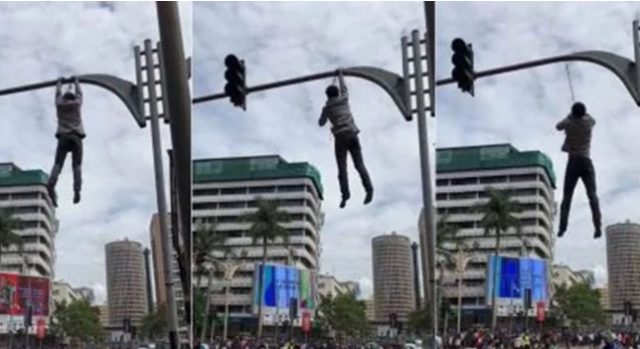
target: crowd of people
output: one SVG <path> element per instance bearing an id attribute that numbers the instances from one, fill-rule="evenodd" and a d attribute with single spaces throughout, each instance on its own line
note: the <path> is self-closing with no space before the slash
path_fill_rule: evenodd
<path id="1" fill-rule="evenodd" d="M 575 332 L 558 329 L 559 330 L 526 331 L 518 333 L 498 332 L 492 332 L 488 330 L 471 330 L 460 333 L 450 332 L 443 338 L 437 338 L 439 349 L 640 349 L 640 334 L 632 333 L 605 331 Z M 227 341 L 215 340 L 211 343 L 196 344 L 194 349 L 424 349 L 432 348 L 428 342 L 395 340 L 391 341 L 379 340 L 355 340 L 338 342 L 330 339 L 318 339 L 279 341 L 269 338 L 260 340 L 249 337 L 239 337 Z"/>

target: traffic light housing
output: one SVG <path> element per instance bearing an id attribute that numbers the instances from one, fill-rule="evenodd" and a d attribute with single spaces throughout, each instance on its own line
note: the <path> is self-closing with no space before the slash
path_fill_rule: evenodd
<path id="1" fill-rule="evenodd" d="M 527 288 L 524 291 L 524 306 L 527 311 L 532 308 L 532 298 L 531 289 Z"/>
<path id="2" fill-rule="evenodd" d="M 627 316 L 631 316 L 632 314 L 633 309 L 631 301 L 625 301 L 624 304 L 624 314 Z"/>
<path id="3" fill-rule="evenodd" d="M 225 64 L 227 68 L 225 72 L 225 78 L 227 82 L 224 89 L 226 94 L 229 96 L 231 101 L 234 106 L 243 108 L 243 110 L 246 110 L 246 71 L 244 61 L 239 59 L 235 55 L 231 54 L 225 58 Z"/>
<path id="4" fill-rule="evenodd" d="M 454 67 L 452 71 L 452 78 L 457 82 L 458 86 L 463 92 L 467 92 L 474 96 L 474 81 L 475 77 L 474 66 L 474 58 L 472 46 L 471 44 L 467 44 L 462 38 L 457 38 L 452 41 L 451 48 L 453 50 L 452 61 Z"/>
<path id="5" fill-rule="evenodd" d="M 397 318 L 397 314 L 395 313 L 390 313 L 389 316 L 389 322 L 390 328 L 397 328 L 398 324 Z"/>
<path id="6" fill-rule="evenodd" d="M 26 310 L 24 320 L 24 327 L 28 329 L 28 328 L 32 327 L 33 323 L 33 309 L 31 305 L 26 306 Z"/>

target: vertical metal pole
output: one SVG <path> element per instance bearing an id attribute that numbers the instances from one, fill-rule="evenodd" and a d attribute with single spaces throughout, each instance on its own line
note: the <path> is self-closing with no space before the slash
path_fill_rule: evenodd
<path id="1" fill-rule="evenodd" d="M 192 322 L 191 252 L 192 248 L 191 206 L 192 188 L 191 125 L 191 99 L 187 66 L 181 29 L 178 5 L 176 1 L 166 2 L 157 1 L 156 5 L 158 17 L 160 37 L 162 43 L 161 50 L 165 76 L 162 84 L 166 84 L 166 95 L 164 96 L 168 110 L 164 112 L 170 114 L 170 122 L 172 145 L 174 151 L 175 171 L 178 205 L 178 210 L 179 226 L 182 237 L 187 285 L 183 285 L 185 292 L 185 320 L 189 326 Z"/>
<path id="2" fill-rule="evenodd" d="M 403 81 L 405 89 L 405 94 L 404 96 L 406 108 L 408 113 L 411 113 L 412 108 L 411 89 L 409 65 L 408 50 L 408 40 L 406 36 L 401 37 L 402 60 L 403 64 Z"/>
<path id="3" fill-rule="evenodd" d="M 162 159 L 162 148 L 157 104 L 155 72 L 153 68 L 154 64 L 151 40 L 145 40 L 144 47 L 148 79 L 147 80 L 150 104 L 151 129 L 154 163 L 157 200 L 160 227 L 161 231 L 165 284 L 167 302 L 166 306 L 170 345 L 170 349 L 178 349 L 179 345 L 178 340 L 178 331 L 177 314 L 174 290 L 173 289 L 173 276 L 171 270 L 173 252 L 170 242 L 167 218 L 167 206 L 165 188 L 163 160 Z"/>
<path id="4" fill-rule="evenodd" d="M 636 81 L 635 80 L 637 92 L 640 92 L 640 21 L 636 19 L 633 22 L 633 35 L 634 49 L 635 65 Z"/>
<path id="5" fill-rule="evenodd" d="M 29 276 L 30 272 L 29 267 L 29 260 L 25 258 L 24 262 L 26 266 L 26 269 L 28 277 L 28 285 L 27 302 L 27 306 L 26 310 L 27 312 L 26 317 L 31 317 L 30 322 L 32 321 L 32 316 L 29 316 L 29 312 L 33 313 L 32 310 L 32 292 L 31 277 Z M 31 327 L 29 322 L 26 327 L 25 349 L 29 349 L 29 331 Z"/>
<path id="6" fill-rule="evenodd" d="M 427 120 L 424 93 L 420 38 L 419 31 L 415 30 L 412 32 L 414 73 L 416 77 L 415 82 L 416 91 L 417 117 L 421 172 L 422 182 L 423 209 L 426 229 L 427 254 L 429 275 L 423 276 L 429 278 L 432 297 L 426 301 L 430 302 L 428 308 L 432 317 L 432 330 L 433 334 L 432 343 L 432 349 L 437 349 L 437 342 L 436 338 L 438 326 L 437 286 L 435 280 L 436 269 L 435 258 L 436 229 L 434 200 L 433 193 L 433 182 L 431 176 L 430 151 L 430 146 L 427 128 Z"/>
<path id="7" fill-rule="evenodd" d="M 428 79 L 429 83 L 430 109 L 432 118 L 435 116 L 436 110 L 435 90 L 436 86 L 435 81 L 435 11 L 436 1 L 424 1 L 426 25 L 425 39 L 426 43 L 427 69 L 429 73 Z"/>

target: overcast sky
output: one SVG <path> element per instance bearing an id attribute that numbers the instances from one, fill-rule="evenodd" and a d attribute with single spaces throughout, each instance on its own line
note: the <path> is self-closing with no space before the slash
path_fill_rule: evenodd
<path id="1" fill-rule="evenodd" d="M 64 279 L 74 287 L 89 286 L 94 288 L 99 303 L 105 300 L 105 267 L 104 244 L 127 237 L 149 246 L 149 224 L 152 213 L 156 211 L 156 201 L 151 147 L 150 128 L 140 129 L 126 108 L 115 95 L 99 87 L 83 86 L 85 99 L 83 114 L 86 133 L 83 169 L 84 181 L 82 202 L 77 206 L 72 203 L 72 177 L 70 157 L 68 158 L 58 184 L 59 208 L 56 213 L 61 225 L 55 241 L 57 258 L 55 267 L 56 279 Z M 159 40 L 158 26 L 155 4 L 151 2 L 101 2 L 27 3 L 9 2 L 0 4 L 0 89 L 54 79 L 61 76 L 102 73 L 116 76 L 135 82 L 133 46 L 142 45 L 145 39 Z M 0 162 L 13 162 L 23 169 L 42 169 L 48 173 L 52 167 L 56 145 L 56 121 L 53 101 L 54 87 L 31 92 L 0 97 Z M 190 3 L 180 3 L 185 47 L 191 47 L 191 16 Z M 167 126 L 163 126 L 163 147 L 171 147 Z"/>
<path id="2" fill-rule="evenodd" d="M 504 3 L 438 2 L 437 7 L 437 69 L 439 78 L 449 77 L 452 69 L 450 43 L 457 36 L 473 44 L 477 71 L 539 58 L 588 50 L 604 50 L 629 58 L 633 57 L 632 22 L 640 9 L 638 3 L 606 2 L 566 2 Z M 498 143 L 510 143 L 520 150 L 540 150 L 552 159 L 559 184 L 555 196 L 559 208 L 567 156 L 559 151 L 565 136 L 555 130 L 555 124 L 569 113 L 572 102 L 565 64 L 555 65 L 477 80 L 475 98 L 460 92 L 454 85 L 438 88 L 438 146 L 456 146 Z M 618 78 L 606 69 L 589 63 L 571 63 L 569 67 L 577 100 L 583 101 L 597 122 L 592 142 L 592 156 L 596 173 L 604 226 L 629 219 L 640 223 L 640 212 L 636 209 L 640 196 L 640 163 L 635 159 L 640 149 L 638 108 Z M 555 261 L 567 264 L 573 268 L 594 270 L 599 285 L 606 280 L 605 239 L 594 240 L 589 206 L 583 184 L 577 184 L 567 235 L 555 245 Z"/>
<path id="3" fill-rule="evenodd" d="M 358 125 L 365 159 L 376 190 L 373 203 L 365 207 L 362 203 L 364 195 L 357 173 L 349 161 L 352 197 L 346 209 L 338 209 L 340 197 L 332 138 L 329 128 L 318 128 L 317 121 L 325 100 L 324 89 L 331 83 L 330 79 L 249 95 L 246 113 L 234 107 L 226 100 L 194 106 L 194 158 L 279 154 L 288 161 L 308 161 L 320 169 L 325 190 L 326 223 L 322 231 L 321 271 L 333 273 L 341 280 L 352 279 L 360 281 L 365 295 L 371 295 L 371 238 L 393 230 L 417 240 L 417 221 L 421 203 L 419 161 L 416 122 L 405 122 L 388 95 L 376 85 L 363 80 L 348 78 L 353 114 Z M 196 96 L 222 91 L 224 86 L 224 56 L 233 53 L 246 60 L 249 86 L 288 78 L 360 65 L 379 67 L 398 74 L 402 73 L 400 39 L 414 29 L 425 30 L 423 3 L 318 2 L 230 3 L 194 3 L 194 90 Z"/>

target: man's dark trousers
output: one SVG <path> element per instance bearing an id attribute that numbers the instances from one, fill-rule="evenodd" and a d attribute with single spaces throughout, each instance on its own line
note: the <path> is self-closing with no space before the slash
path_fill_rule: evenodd
<path id="1" fill-rule="evenodd" d="M 73 183 L 74 192 L 80 192 L 82 184 L 81 167 L 82 163 L 83 151 L 82 137 L 75 133 L 67 133 L 58 135 L 58 144 L 55 156 L 55 163 L 49 178 L 49 186 L 54 189 L 68 153 L 72 152 Z"/>
<path id="2" fill-rule="evenodd" d="M 586 189 L 587 194 L 592 213 L 592 218 L 594 226 L 597 230 L 601 230 L 601 214 L 599 206 L 599 202 L 596 189 L 596 176 L 593 164 L 589 157 L 570 155 L 567 165 L 565 176 L 563 199 L 561 206 L 560 223 L 560 231 L 564 232 L 567 227 L 572 198 L 576 186 L 579 179 L 581 179 Z"/>
<path id="3" fill-rule="evenodd" d="M 354 165 L 361 178 L 362 184 L 366 192 L 371 192 L 373 189 L 370 177 L 364 163 L 361 147 L 357 133 L 351 132 L 343 132 L 335 135 L 335 152 L 338 168 L 338 178 L 340 183 L 340 187 L 343 201 L 350 198 L 350 194 L 348 178 L 347 161 L 347 154 L 350 153 L 354 163 Z"/>

